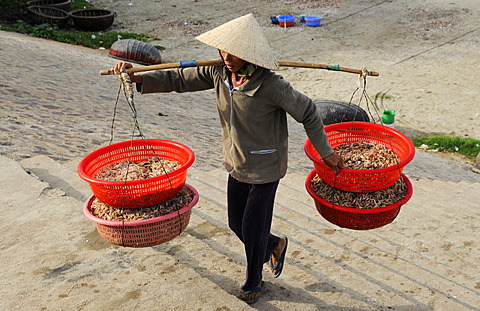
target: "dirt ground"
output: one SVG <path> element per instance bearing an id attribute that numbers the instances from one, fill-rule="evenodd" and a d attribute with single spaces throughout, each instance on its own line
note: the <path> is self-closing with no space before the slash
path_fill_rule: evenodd
<path id="1" fill-rule="evenodd" d="M 235 236 L 229 231 L 225 208 L 225 173 L 221 168 L 218 122 L 211 92 L 136 96 L 140 125 L 149 138 L 171 139 L 188 145 L 195 151 L 196 161 L 188 179 L 202 195 L 185 235 L 157 247 L 132 250 L 113 246 L 102 240 L 93 225 L 81 213 L 84 200 L 92 192 L 74 171 L 79 159 L 109 142 L 112 107 L 118 90 L 118 79 L 98 75 L 99 70 L 109 68 L 117 61 L 102 53 L 13 33 L 0 32 L 0 66 L 5 69 L 0 91 L 0 200 L 3 221 L 0 227 L 0 260 L 6 264 L 0 275 L 0 292 L 7 310 L 251 310 L 235 297 L 244 275 L 244 254 Z M 217 51 L 193 39 L 196 35 L 234 18 L 251 12 L 255 15 L 280 60 L 313 62 L 378 71 L 380 76 L 367 78 L 368 96 L 384 91 L 390 96 L 379 106 L 397 111 L 396 127 L 410 136 L 436 133 L 480 139 L 479 77 L 480 10 L 478 0 L 376 1 L 254 1 L 202 0 L 154 1 L 92 0 L 97 7 L 113 9 L 118 13 L 112 30 L 148 33 L 157 38 L 153 43 L 167 47 L 162 54 L 164 62 L 218 58 Z M 480 175 L 472 172 L 469 167 L 419 150 L 405 172 L 414 183 L 415 194 L 394 223 L 378 231 L 352 232 L 337 228 L 320 218 L 304 188 L 304 175 L 312 169 L 302 149 L 305 136 L 300 125 L 290 127 L 289 175 L 282 182 L 273 227 L 290 238 L 288 267 L 280 279 L 271 280 L 261 300 L 253 308 L 259 310 L 398 310 L 478 310 L 480 285 L 478 277 L 478 188 Z M 278 71 L 300 91 L 314 98 L 349 101 L 358 84 L 358 75 L 314 69 L 284 68 Z M 314 28 L 299 24 L 286 29 L 271 24 L 269 16 L 283 14 L 309 14 L 323 17 L 322 26 Z M 130 110 L 124 105 L 117 111 L 116 140 L 131 139 Z M 367 104 L 356 97 L 353 101 L 367 109 Z"/>
<path id="2" fill-rule="evenodd" d="M 134 0 L 128 1 L 94 0 L 95 7 L 113 9 L 118 13 L 112 30 L 146 33 L 156 38 L 152 43 L 166 47 L 162 54 L 162 62 L 173 62 L 192 59 L 201 60 L 218 58 L 217 51 L 195 40 L 195 36 L 234 18 L 249 13 L 254 14 L 280 60 L 311 62 L 325 64 L 338 64 L 344 67 L 359 69 L 364 68 L 381 73 L 379 77 L 368 77 L 366 90 L 370 99 L 378 93 L 387 93 L 386 100 L 376 102 L 378 109 L 394 109 L 396 113 L 396 126 L 409 135 L 438 134 L 480 138 L 480 106 L 478 102 L 480 91 L 480 8 L 476 0 L 458 1 L 435 0 L 419 1 L 374 1 L 328 0 L 313 1 L 299 0 L 282 1 L 274 0 L 250 1 L 185 0 L 175 1 L 162 1 Z M 299 90 L 315 99 L 324 98 L 348 102 L 358 85 L 358 76 L 353 74 L 311 69 L 282 68 L 279 72 Z M 314 15 L 323 17 L 321 27 L 308 27 L 297 19 L 294 26 L 286 29 L 271 23 L 270 16 L 289 14 L 297 17 L 301 14 Z M 377 116 L 374 103 L 361 98 L 358 91 L 351 101 L 363 108 L 372 110 L 372 116 Z"/>

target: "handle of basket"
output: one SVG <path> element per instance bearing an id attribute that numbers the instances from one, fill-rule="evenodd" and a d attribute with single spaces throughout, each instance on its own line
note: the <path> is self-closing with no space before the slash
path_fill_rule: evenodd
<path id="1" fill-rule="evenodd" d="M 220 58 L 216 60 L 198 61 L 193 60 L 191 61 L 185 61 L 173 63 L 169 63 L 146 66 L 137 67 L 129 68 L 133 72 L 141 72 L 165 69 L 182 68 L 187 67 L 210 66 L 216 66 L 224 64 Z M 370 76 L 379 76 L 379 73 L 374 71 L 365 71 L 361 69 L 354 69 L 338 66 L 340 65 L 328 65 L 322 64 L 301 62 L 283 61 L 278 61 L 279 66 L 288 67 L 295 67 L 317 69 L 322 69 L 352 73 L 359 74 L 363 74 L 365 73 Z M 100 73 L 102 75 L 111 75 L 116 74 L 111 70 L 101 70 Z"/>

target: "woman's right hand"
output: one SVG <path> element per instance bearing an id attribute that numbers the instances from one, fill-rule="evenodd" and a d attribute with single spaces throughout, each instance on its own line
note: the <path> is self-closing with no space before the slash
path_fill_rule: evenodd
<path id="1" fill-rule="evenodd" d="M 119 62 L 110 69 L 116 74 L 119 74 L 127 71 L 127 69 L 131 68 L 134 66 L 130 63 L 126 62 Z"/>

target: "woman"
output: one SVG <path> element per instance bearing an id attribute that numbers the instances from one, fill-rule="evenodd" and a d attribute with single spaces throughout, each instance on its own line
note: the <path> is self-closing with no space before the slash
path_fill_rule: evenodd
<path id="1" fill-rule="evenodd" d="M 269 262 L 272 275 L 277 278 L 283 270 L 288 242 L 287 237 L 279 237 L 270 233 L 275 195 L 280 179 L 285 176 L 287 168 L 288 142 L 287 113 L 303 125 L 309 138 L 327 165 L 337 172 L 344 166 L 340 156 L 333 152 L 327 140 L 321 119 L 312 100 L 294 89 L 280 76 L 270 70 L 279 68 L 260 27 L 252 14 L 248 14 L 220 26 L 197 37 L 199 41 L 218 49 L 224 65 L 220 66 L 185 68 L 173 70 L 150 72 L 137 76 L 127 69 L 132 67 L 131 63 L 120 62 L 111 69 L 116 73 L 127 71 L 141 93 L 168 92 L 188 92 L 215 89 L 216 99 L 222 130 L 222 139 L 225 167 L 229 173 L 227 189 L 228 216 L 229 226 L 244 244 L 247 263 L 245 283 L 241 287 L 241 298 L 249 304 L 257 301 L 263 289 L 262 272 L 263 264 Z"/>

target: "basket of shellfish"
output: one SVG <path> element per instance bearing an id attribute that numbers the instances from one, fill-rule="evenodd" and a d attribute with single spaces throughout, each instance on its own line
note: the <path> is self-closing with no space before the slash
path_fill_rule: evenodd
<path id="1" fill-rule="evenodd" d="M 378 228 L 386 225 L 392 222 L 398 215 L 401 207 L 409 201 L 413 194 L 413 188 L 411 183 L 407 177 L 402 173 L 400 178 L 387 188 L 369 193 L 349 192 L 337 189 L 331 186 L 320 178 L 315 170 L 312 170 L 305 180 L 305 186 L 309 194 L 314 200 L 316 208 L 322 217 L 331 223 L 340 227 L 357 230 L 368 230 Z"/>
<path id="2" fill-rule="evenodd" d="M 306 154 L 313 162 L 316 171 L 323 181 L 338 189 L 353 192 L 369 192 L 381 190 L 391 185 L 400 178 L 404 167 L 414 158 L 415 150 L 413 143 L 407 136 L 395 129 L 379 124 L 364 122 L 344 122 L 325 126 L 325 131 L 329 142 L 332 147 L 344 160 L 344 168 L 337 174 L 323 161 L 309 139 L 304 143 L 304 150 Z"/>
<path id="3" fill-rule="evenodd" d="M 152 206 L 132 209 L 127 209 L 111 207 L 100 201 L 93 195 L 85 202 L 83 210 L 85 217 L 95 223 L 100 236 L 108 242 L 117 245 L 128 247 L 148 247 L 158 245 L 171 240 L 183 232 L 186 228 L 190 220 L 191 210 L 198 201 L 199 195 L 195 188 L 187 184 L 185 184 L 179 193 L 169 200 L 165 202 Z"/>
<path id="4" fill-rule="evenodd" d="M 88 182 L 95 197 L 103 203 L 119 208 L 136 208 L 150 206 L 164 202 L 174 197 L 184 187 L 188 168 L 194 163 L 194 154 L 190 148 L 177 142 L 158 139 L 140 139 L 116 143 L 103 147 L 92 152 L 82 159 L 78 165 L 78 173 L 81 178 Z"/>

